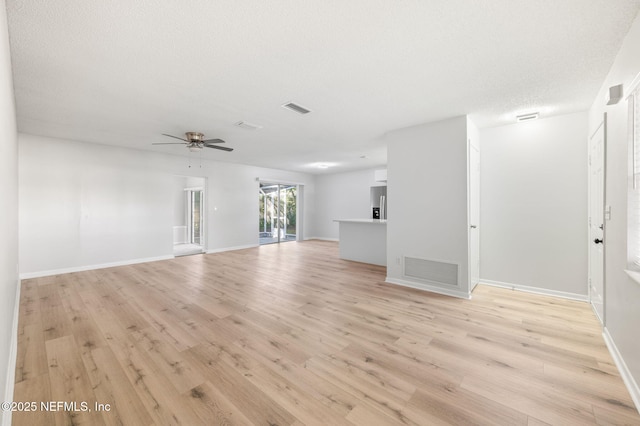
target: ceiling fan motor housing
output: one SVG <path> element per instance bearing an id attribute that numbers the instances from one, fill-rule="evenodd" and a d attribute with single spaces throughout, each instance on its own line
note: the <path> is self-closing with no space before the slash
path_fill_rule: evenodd
<path id="1" fill-rule="evenodd" d="M 203 141 L 204 135 L 203 133 L 195 132 L 186 132 L 186 137 L 189 142 L 199 142 Z"/>

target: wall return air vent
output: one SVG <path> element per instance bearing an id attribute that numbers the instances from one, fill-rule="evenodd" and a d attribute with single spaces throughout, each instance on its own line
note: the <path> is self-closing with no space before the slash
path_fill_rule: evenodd
<path id="1" fill-rule="evenodd" d="M 310 110 L 306 108 L 292 102 L 290 102 L 282 105 L 282 107 L 298 113 L 301 114 L 306 114 L 311 112 Z"/>
<path id="2" fill-rule="evenodd" d="M 419 258 L 406 256 L 404 258 L 404 269 L 403 273 L 405 277 L 421 280 L 433 284 L 455 287 L 459 287 L 458 282 L 459 267 L 457 264 Z"/>

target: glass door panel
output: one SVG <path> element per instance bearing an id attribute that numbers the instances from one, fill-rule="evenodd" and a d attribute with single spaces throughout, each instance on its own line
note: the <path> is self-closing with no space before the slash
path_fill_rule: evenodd
<path id="1" fill-rule="evenodd" d="M 281 217 L 283 222 L 282 226 L 283 234 L 283 241 L 296 241 L 296 229 L 297 207 L 297 186 L 281 186 L 280 195 L 282 202 L 282 213 Z"/>
<path id="2" fill-rule="evenodd" d="M 297 186 L 293 185 L 284 185 L 261 182 L 259 190 L 259 238 L 260 244 L 269 244 L 296 240 L 297 192 Z"/>
<path id="3" fill-rule="evenodd" d="M 191 243 L 201 245 L 201 212 L 202 191 L 191 191 L 192 198 L 191 217 L 192 228 Z"/>
<path id="4" fill-rule="evenodd" d="M 278 242 L 277 234 L 278 186 L 279 185 L 266 183 L 260 183 L 259 194 L 259 205 L 260 209 L 259 214 L 259 238 L 260 244 L 268 244 Z"/>

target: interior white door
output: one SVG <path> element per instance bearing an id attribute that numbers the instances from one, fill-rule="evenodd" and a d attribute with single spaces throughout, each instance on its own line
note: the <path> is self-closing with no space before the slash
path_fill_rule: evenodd
<path id="1" fill-rule="evenodd" d="M 470 282 L 470 289 L 473 290 L 480 280 L 480 258 L 479 229 L 480 177 L 480 154 L 478 149 L 474 146 L 470 144 L 469 153 L 469 223 L 470 227 L 469 232 L 469 260 Z"/>
<path id="2" fill-rule="evenodd" d="M 590 302 L 600 321 L 604 325 L 605 320 L 604 305 L 605 296 L 604 279 L 604 233 L 605 155 L 606 115 L 598 128 L 590 138 L 589 174 L 590 176 L 589 197 L 589 292 Z"/>

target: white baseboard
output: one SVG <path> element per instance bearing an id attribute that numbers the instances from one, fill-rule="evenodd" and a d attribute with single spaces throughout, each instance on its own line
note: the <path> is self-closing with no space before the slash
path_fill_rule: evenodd
<path id="1" fill-rule="evenodd" d="M 593 303 L 589 303 L 591 307 L 592 311 L 602 326 L 604 327 L 604 318 L 602 318 L 596 309 Z M 604 312 L 603 313 L 604 315 Z"/>
<path id="2" fill-rule="evenodd" d="M 628 368 L 607 328 L 603 328 L 603 337 L 608 349 L 627 388 L 638 412 L 640 413 L 640 388 Z"/>
<path id="3" fill-rule="evenodd" d="M 419 282 L 414 282 L 400 279 L 392 278 L 387 276 L 384 281 L 388 283 L 402 286 L 431 292 L 449 296 L 466 299 L 471 299 L 471 295 L 462 291 L 440 287 Z"/>
<path id="4" fill-rule="evenodd" d="M 10 347 L 8 368 L 6 376 L 5 397 L 4 401 L 10 402 L 13 401 L 15 382 L 15 372 L 17 361 L 18 331 L 19 311 L 20 299 L 21 281 L 18 279 L 17 284 L 12 329 L 12 333 Z M 11 426 L 12 414 L 11 410 L 7 410 L 2 412 L 2 418 L 0 424 L 4 426 Z"/>
<path id="5" fill-rule="evenodd" d="M 251 245 L 247 245 L 239 246 L 222 248 L 206 250 L 206 254 L 222 253 L 221 252 L 240 250 L 258 247 L 260 245 L 258 244 L 249 244 Z"/>
<path id="6" fill-rule="evenodd" d="M 173 255 L 162 256 L 136 259 L 100 264 L 99 264 L 57 269 L 53 270 L 39 271 L 20 274 L 20 279 L 25 279 L 36 278 L 55 275 L 99 269 L 142 263 L 152 262 L 156 261 L 174 259 Z"/>
<path id="7" fill-rule="evenodd" d="M 480 284 L 483 284 L 496 287 L 537 294 L 557 297 L 567 299 L 579 301 L 588 302 L 588 295 L 584 295 L 566 292 L 547 289 L 516 284 L 482 279 L 480 279 Z"/>
<path id="8" fill-rule="evenodd" d="M 330 241 L 335 242 L 339 242 L 339 240 L 338 238 L 334 238 L 316 237 L 311 237 L 303 239 L 306 241 L 311 240 L 313 240 Z"/>

